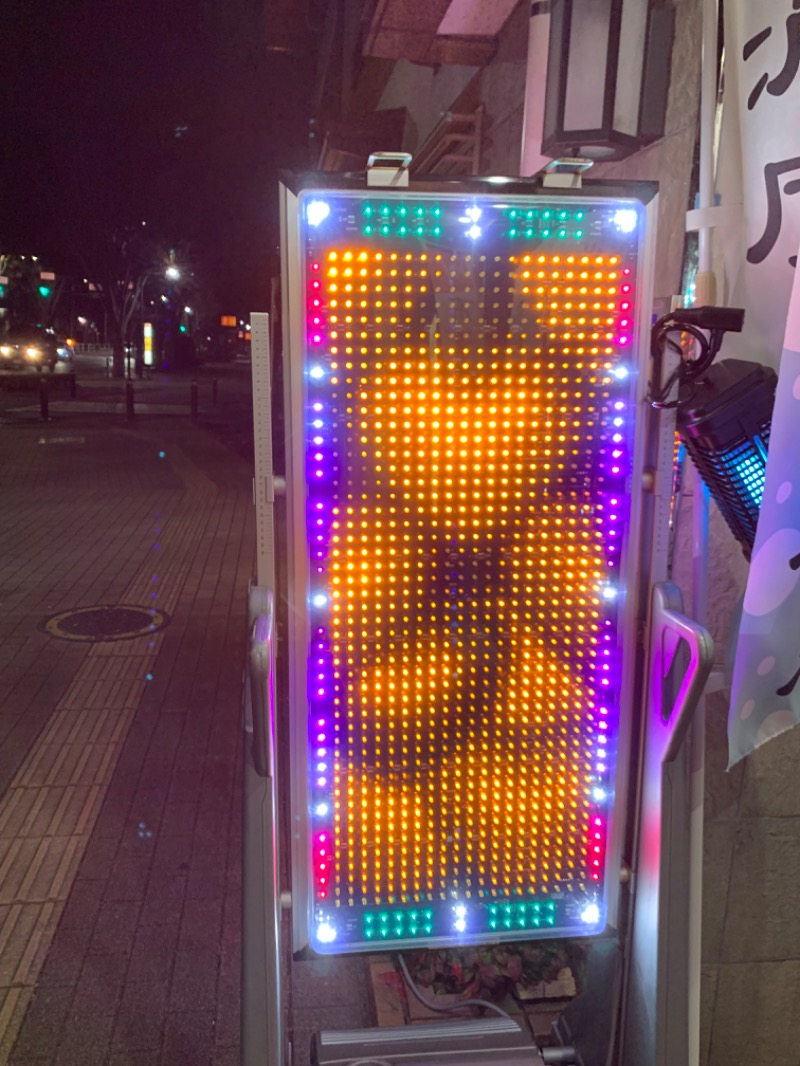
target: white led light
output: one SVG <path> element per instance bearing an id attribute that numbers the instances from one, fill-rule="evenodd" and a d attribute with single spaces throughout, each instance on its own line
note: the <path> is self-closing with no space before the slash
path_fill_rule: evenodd
<path id="1" fill-rule="evenodd" d="M 329 807 L 327 803 L 322 802 L 317 804 L 314 810 L 315 815 L 322 817 L 326 816 L 329 811 Z"/>
<path id="2" fill-rule="evenodd" d="M 595 788 L 592 793 L 592 796 L 595 802 L 602 802 L 606 799 L 607 795 L 604 789 L 600 788 Z"/>
<path id="3" fill-rule="evenodd" d="M 312 597 L 312 602 L 313 606 L 318 607 L 323 607 L 328 603 L 327 598 L 323 593 L 318 593 Z"/>
<path id="4" fill-rule="evenodd" d="M 481 217 L 482 211 L 480 207 L 474 206 L 467 209 L 466 212 L 466 216 L 475 223 Z"/>
<path id="5" fill-rule="evenodd" d="M 333 942 L 336 938 L 336 931 L 333 926 L 326 922 L 324 922 L 317 927 L 317 938 L 320 943 L 328 944 Z"/>
<path id="6" fill-rule="evenodd" d="M 617 366 L 612 372 L 613 376 L 620 380 L 625 380 L 629 375 L 629 369 L 625 366 Z"/>
<path id="7" fill-rule="evenodd" d="M 462 919 L 466 917 L 467 911 L 466 906 L 462 905 L 459 905 L 454 908 L 454 912 L 457 918 Z"/>
<path id="8" fill-rule="evenodd" d="M 631 209 L 618 209 L 613 218 L 614 223 L 621 232 L 626 233 L 632 233 L 636 228 L 638 220 L 636 211 Z"/>
<path id="9" fill-rule="evenodd" d="M 604 600 L 609 601 L 614 601 L 617 597 L 617 589 L 613 586 L 607 585 L 602 588 L 601 593 Z"/>
<path id="10" fill-rule="evenodd" d="M 467 236 L 474 240 L 480 238 L 482 231 L 480 227 L 476 225 L 472 225 L 467 231 Z"/>
<path id="11" fill-rule="evenodd" d="M 321 379 L 324 375 L 324 369 L 319 366 L 312 366 L 309 372 L 310 376 L 315 379 Z"/>
<path id="12" fill-rule="evenodd" d="M 457 932 L 464 932 L 466 928 L 466 921 L 462 918 L 455 920 L 454 927 Z"/>
<path id="13" fill-rule="evenodd" d="M 600 919 L 600 911 L 599 906 L 595 903 L 590 903 L 585 907 L 581 913 L 581 920 L 588 925 L 595 925 L 599 923 Z"/>
<path id="14" fill-rule="evenodd" d="M 306 216 L 310 225 L 316 227 L 330 215 L 330 207 L 326 202 L 318 200 L 313 200 L 308 203 L 306 210 Z"/>

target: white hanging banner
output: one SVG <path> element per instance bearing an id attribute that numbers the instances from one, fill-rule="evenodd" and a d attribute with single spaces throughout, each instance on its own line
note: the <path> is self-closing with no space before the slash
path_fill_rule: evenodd
<path id="1" fill-rule="evenodd" d="M 765 485 L 737 642 L 728 725 L 730 766 L 768 740 L 800 722 L 800 516 L 800 467 L 797 460 L 798 426 L 800 422 L 800 273 L 796 273 L 788 312 L 776 400 L 772 420 Z"/>
<path id="2" fill-rule="evenodd" d="M 800 0 L 725 0 L 725 88 L 717 186 L 723 210 L 718 231 L 725 275 L 725 304 L 744 307 L 747 313 L 744 333 L 726 338 L 725 355 L 755 360 L 778 368 L 786 317 L 800 239 Z"/>
<path id="3" fill-rule="evenodd" d="M 717 185 L 723 209 L 718 233 L 725 271 L 725 303 L 746 308 L 745 331 L 726 337 L 725 355 L 752 359 L 780 369 L 770 438 L 765 487 L 737 642 L 729 719 L 729 762 L 731 766 L 767 740 L 800 722 L 800 479 L 797 467 L 797 426 L 800 421 L 800 279 L 796 270 L 800 228 L 800 0 L 725 0 L 725 90 Z"/>

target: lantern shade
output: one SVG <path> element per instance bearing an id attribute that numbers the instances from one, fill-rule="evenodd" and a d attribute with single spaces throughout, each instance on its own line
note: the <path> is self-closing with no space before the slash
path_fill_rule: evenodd
<path id="1" fill-rule="evenodd" d="M 542 152 L 553 157 L 579 157 L 607 161 L 624 158 L 664 134 L 674 22 L 673 9 L 654 7 L 649 0 L 554 0 L 552 7 Z"/>

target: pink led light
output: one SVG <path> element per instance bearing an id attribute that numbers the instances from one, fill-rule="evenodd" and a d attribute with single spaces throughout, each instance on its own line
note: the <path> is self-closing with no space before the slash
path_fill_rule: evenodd
<path id="1" fill-rule="evenodd" d="M 624 346 L 628 344 L 629 342 L 629 337 L 627 336 L 620 336 L 619 338 L 619 342 L 620 346 Z"/>

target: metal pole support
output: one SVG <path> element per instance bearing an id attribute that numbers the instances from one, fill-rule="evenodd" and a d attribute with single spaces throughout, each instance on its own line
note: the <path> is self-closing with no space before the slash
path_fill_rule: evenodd
<path id="1" fill-rule="evenodd" d="M 126 417 L 127 421 L 132 421 L 134 418 L 134 385 L 132 380 L 127 380 L 125 384 L 125 395 Z"/>
<path id="2" fill-rule="evenodd" d="M 46 377 L 42 375 L 39 382 L 40 410 L 42 421 L 49 421 L 49 406 L 48 381 Z"/>
<path id="3" fill-rule="evenodd" d="M 192 381 L 190 393 L 190 402 L 191 416 L 192 420 L 196 422 L 198 419 L 198 385 L 196 381 Z"/>
<path id="4" fill-rule="evenodd" d="M 215 406 L 218 401 L 218 379 L 214 378 L 212 380 L 212 402 Z"/>

